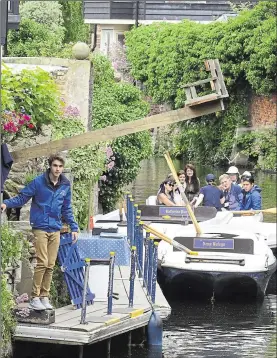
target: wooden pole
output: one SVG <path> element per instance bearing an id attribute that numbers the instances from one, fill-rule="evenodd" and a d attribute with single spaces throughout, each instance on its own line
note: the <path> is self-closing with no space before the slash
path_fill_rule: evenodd
<path id="1" fill-rule="evenodd" d="M 186 120 L 221 111 L 221 106 L 219 101 L 214 101 L 193 107 L 185 107 L 180 109 L 158 114 L 141 119 L 99 129 L 81 134 L 71 137 L 53 141 L 39 145 L 11 152 L 14 162 L 26 161 L 30 159 L 43 157 L 44 156 L 49 156 L 50 154 L 98 143 L 100 142 L 104 142 L 126 135 L 139 132 L 153 128 L 164 126 Z"/>

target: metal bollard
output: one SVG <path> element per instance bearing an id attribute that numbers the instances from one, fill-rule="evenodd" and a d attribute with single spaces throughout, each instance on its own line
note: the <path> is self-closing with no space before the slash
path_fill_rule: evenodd
<path id="1" fill-rule="evenodd" d="M 131 261 L 130 276 L 130 280 L 129 297 L 129 307 L 133 307 L 134 293 L 134 283 L 136 274 L 135 269 L 136 271 L 136 247 L 134 246 L 132 246 L 131 251 Z"/>
<path id="2" fill-rule="evenodd" d="M 89 278 L 90 263 L 90 259 L 88 258 L 87 258 L 83 261 L 85 261 L 85 274 L 84 281 L 83 298 L 82 302 L 81 319 L 80 324 L 86 324 L 86 314 L 87 302 L 86 298 L 87 294 L 87 289 Z"/>
<path id="3" fill-rule="evenodd" d="M 143 287 L 148 287 L 148 274 L 149 256 L 149 242 L 150 232 L 148 231 L 146 231 L 146 237 L 144 243 L 144 252 L 145 250 L 144 262 L 143 283 Z"/>
<path id="4" fill-rule="evenodd" d="M 112 308 L 113 290 L 114 275 L 115 257 L 115 252 L 110 252 L 110 258 L 109 269 L 109 273 L 108 292 L 108 303 L 107 314 L 110 315 L 112 314 Z"/>
<path id="5" fill-rule="evenodd" d="M 155 237 L 151 236 L 149 238 L 149 246 L 148 255 L 149 259 L 148 266 L 148 280 L 147 278 L 148 286 L 148 295 L 151 297 L 152 278 L 153 270 L 153 261 L 154 243 L 154 238 Z"/>
<path id="6" fill-rule="evenodd" d="M 139 277 L 142 278 L 143 276 L 143 258 L 144 254 L 143 249 L 143 244 L 144 240 L 143 235 L 143 226 L 141 222 L 139 223 L 138 236 L 139 249 L 138 252 L 138 260 L 140 269 L 139 272 Z"/>
<path id="7" fill-rule="evenodd" d="M 158 247 L 159 243 L 158 242 L 154 242 L 154 247 L 153 264 L 153 269 L 152 280 L 151 297 L 152 303 L 155 303 L 156 291 L 157 276 L 158 258 Z"/>

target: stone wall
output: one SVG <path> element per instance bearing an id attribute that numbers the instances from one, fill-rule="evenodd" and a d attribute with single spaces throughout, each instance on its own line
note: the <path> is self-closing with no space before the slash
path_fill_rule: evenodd
<path id="1" fill-rule="evenodd" d="M 252 127 L 258 128 L 265 127 L 271 127 L 276 124 L 277 108 L 277 93 L 268 97 L 262 96 L 252 95 L 249 107 L 249 111 Z"/>

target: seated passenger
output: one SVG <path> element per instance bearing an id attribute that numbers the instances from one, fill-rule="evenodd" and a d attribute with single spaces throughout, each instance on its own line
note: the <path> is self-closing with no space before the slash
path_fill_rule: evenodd
<path id="1" fill-rule="evenodd" d="M 223 204 L 225 200 L 224 196 L 223 191 L 218 188 L 215 183 L 215 176 L 212 174 L 207 174 L 206 179 L 207 185 L 203 187 L 200 189 L 200 193 L 194 207 L 197 208 L 202 202 L 203 200 L 203 206 L 214 207 L 218 210 L 216 211 L 221 211 L 222 205 Z"/>
<path id="2" fill-rule="evenodd" d="M 160 188 L 157 195 L 157 205 L 176 206 L 174 198 L 174 189 L 173 191 L 174 186 L 174 182 L 173 182 L 169 180 L 165 180 L 165 181 L 161 183 Z"/>
<path id="3" fill-rule="evenodd" d="M 240 174 L 238 168 L 235 166 L 231 166 L 226 173 L 227 174 L 228 174 L 230 178 L 233 183 L 238 185 L 239 183 L 240 185 Z"/>
<path id="4" fill-rule="evenodd" d="M 243 193 L 242 201 L 240 206 L 240 210 L 260 210 L 262 206 L 261 194 L 261 188 L 256 185 L 254 185 L 254 179 L 253 177 L 247 178 L 248 177 L 243 177 L 242 186 L 242 195 Z"/>
<path id="5" fill-rule="evenodd" d="M 240 210 L 240 206 L 242 198 L 242 192 L 241 194 L 242 188 L 238 185 L 234 184 L 231 180 L 228 174 L 224 174 L 219 177 L 220 184 L 223 189 L 223 193 L 225 198 L 224 205 L 225 210 L 229 210 L 236 211 Z"/>

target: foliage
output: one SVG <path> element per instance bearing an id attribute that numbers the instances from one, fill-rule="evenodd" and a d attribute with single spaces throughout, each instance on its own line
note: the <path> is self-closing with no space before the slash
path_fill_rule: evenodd
<path id="1" fill-rule="evenodd" d="M 60 112 L 61 102 L 59 99 L 59 93 L 56 85 L 50 74 L 43 70 L 38 68 L 35 70 L 29 70 L 25 69 L 20 72 L 14 72 L 6 66 L 2 69 L 2 85 L 1 89 L 2 101 L 2 110 L 15 111 L 17 115 L 22 114 L 30 115 L 32 119 L 32 123 L 39 129 L 42 124 L 48 124 L 54 121 L 57 116 Z"/>
<path id="2" fill-rule="evenodd" d="M 38 173 L 35 171 L 30 171 L 32 172 L 27 172 L 25 176 L 25 179 L 24 184 L 27 185 L 38 176 Z"/>
<path id="3" fill-rule="evenodd" d="M 46 25 L 38 23 L 33 20 L 25 19 L 20 22 L 20 26 L 19 30 L 12 30 L 8 32 L 8 55 L 18 57 L 59 57 L 59 54 L 63 47 L 63 43 L 64 35 L 63 28 L 60 28 L 55 32 L 49 29 Z"/>
<path id="4" fill-rule="evenodd" d="M 234 141 L 237 125 L 248 125 L 246 94 L 252 91 L 257 94 L 269 95 L 275 91 L 276 71 L 276 33 L 274 25 L 277 11 L 275 2 L 259 2 L 252 10 L 241 10 L 237 17 L 230 19 L 226 22 L 215 22 L 208 24 L 203 24 L 186 21 L 177 24 L 159 23 L 135 28 L 126 34 L 127 57 L 131 65 L 131 73 L 134 78 L 141 81 L 145 84 L 147 93 L 158 103 L 168 103 L 174 108 L 184 107 L 186 97 L 183 84 L 192 82 L 208 77 L 203 68 L 203 61 L 207 59 L 218 58 L 220 62 L 230 97 L 230 101 L 225 101 L 227 110 L 218 115 L 199 118 L 179 125 L 180 133 L 176 141 L 174 150 L 176 154 L 190 154 L 191 159 L 220 164 L 224 160 L 224 156 L 230 155 Z M 240 145 L 242 151 L 248 148 L 246 136 L 236 139 Z M 203 85 L 199 92 L 203 94 L 206 89 Z M 274 148 L 270 149 L 265 150 L 274 152 Z M 254 143 L 262 143 L 261 139 Z M 244 137 L 246 142 L 243 144 Z"/>
<path id="5" fill-rule="evenodd" d="M 84 42 L 88 42 L 89 34 L 89 25 L 84 23 L 82 7 L 83 6 L 82 2 L 71 1 L 59 1 L 62 9 L 62 14 L 64 23 L 65 31 L 65 37 L 64 41 L 67 43 L 80 41 Z"/>
<path id="6" fill-rule="evenodd" d="M 8 289 L 5 274 L 1 275 L 1 319 L 1 330 L 0 350 L 6 346 L 11 339 L 12 332 L 15 327 L 15 321 L 12 312 L 14 305 L 14 301 L 12 295 Z M 13 260 L 20 258 L 21 252 L 21 248 L 22 236 L 14 232 L 6 225 L 1 225 L 1 271 L 4 273 L 8 266 L 12 264 Z"/>
<path id="7" fill-rule="evenodd" d="M 93 124 L 94 128 L 102 128 L 106 126 L 113 125 L 138 119 L 145 117 L 149 111 L 149 106 L 147 102 L 143 101 L 141 93 L 138 89 L 131 85 L 126 83 L 116 83 L 114 80 L 114 74 L 109 60 L 102 56 L 96 55 L 93 59 L 95 75 L 94 97 L 93 110 Z M 100 199 L 104 211 L 108 211 L 112 209 L 122 194 L 123 188 L 134 180 L 139 170 L 141 160 L 147 158 L 152 152 L 150 132 L 146 131 L 115 139 L 111 144 L 113 154 L 112 159 L 107 162 L 107 170 L 103 173 L 105 180 L 101 180 L 100 193 Z M 109 166 L 111 160 L 114 162 L 114 166 Z"/>
<path id="8" fill-rule="evenodd" d="M 105 153 L 99 145 L 90 145 L 79 148 L 73 149 L 69 151 L 69 159 L 67 162 L 67 167 L 70 167 L 74 176 L 73 189 L 73 206 L 75 217 L 81 229 L 85 229 L 87 226 L 90 201 L 90 194 L 93 186 L 97 181 L 104 168 Z M 78 109 L 72 106 L 70 106 L 64 109 L 63 116 L 54 122 L 52 135 L 53 139 L 58 139 L 70 137 L 85 132 L 85 128 L 79 113 Z"/>
<path id="9" fill-rule="evenodd" d="M 28 19 L 32 20 L 38 23 L 46 25 L 51 31 L 57 31 L 61 27 L 62 27 L 64 22 L 62 12 L 62 7 L 58 1 L 44 2 L 46 1 L 25 1 L 20 6 L 20 14 L 21 20 Z"/>

